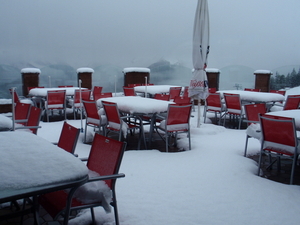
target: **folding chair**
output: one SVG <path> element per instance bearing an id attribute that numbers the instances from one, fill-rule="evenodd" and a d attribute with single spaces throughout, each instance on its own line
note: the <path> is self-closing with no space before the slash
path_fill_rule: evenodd
<path id="1" fill-rule="evenodd" d="M 180 96 L 180 95 L 182 88 L 183 87 L 170 87 L 169 94 L 169 100 L 174 100 L 175 96 Z"/>
<path id="2" fill-rule="evenodd" d="M 80 110 L 81 115 L 82 113 L 81 109 L 82 110 L 84 108 L 82 103 L 80 99 L 80 95 L 82 100 L 90 100 L 91 91 L 87 89 L 82 89 L 81 91 L 78 89 L 76 89 L 74 94 L 74 98 L 68 99 L 68 101 L 70 105 L 73 109 L 74 119 L 76 119 L 76 114 L 78 114 Z"/>
<path id="3" fill-rule="evenodd" d="M 206 122 L 207 112 L 211 112 L 215 113 L 215 119 L 217 122 L 217 114 L 219 114 L 219 120 L 218 124 L 222 123 L 221 122 L 221 120 L 225 113 L 226 107 L 222 104 L 221 100 L 220 93 L 209 93 L 209 94 L 205 101 L 204 114 L 204 123 Z"/>
<path id="4" fill-rule="evenodd" d="M 19 127 L 15 127 L 15 129 L 30 129 L 33 134 L 37 134 L 37 131 L 39 127 L 40 129 L 39 123 L 41 118 L 42 110 L 42 109 L 32 106 L 31 107 L 29 113 L 28 119 L 24 126 Z"/>
<path id="5" fill-rule="evenodd" d="M 278 170 L 280 170 L 280 158 L 287 158 L 293 160 L 292 165 L 290 180 L 290 184 L 293 184 L 294 173 L 297 161 L 299 154 L 299 139 L 296 132 L 294 118 L 283 117 L 267 115 L 260 115 L 260 121 L 262 136 L 261 148 L 258 166 L 258 175 L 260 175 L 260 171 L 262 160 L 263 155 L 275 156 L 278 159 L 272 162 L 271 161 L 268 168 L 272 166 L 274 162 L 278 161 Z"/>
<path id="6" fill-rule="evenodd" d="M 230 116 L 230 121 L 232 116 L 233 118 L 233 120 L 238 119 L 239 121 L 238 129 L 240 129 L 242 120 L 244 114 L 239 94 L 234 94 L 224 93 L 224 97 L 226 106 L 225 116 L 228 115 Z M 226 119 L 224 116 L 224 127 Z"/>
<path id="7" fill-rule="evenodd" d="M 244 91 L 248 91 L 257 92 L 261 92 L 261 89 L 249 88 L 244 88 Z"/>
<path id="8" fill-rule="evenodd" d="M 284 105 L 283 110 L 288 110 L 297 109 L 299 108 L 300 100 L 300 95 L 288 95 Z"/>
<path id="9" fill-rule="evenodd" d="M 39 196 L 39 204 L 52 216 L 54 220 L 59 220 L 60 216 L 64 216 L 64 225 L 68 224 L 69 217 L 71 212 L 90 208 L 93 224 L 95 224 L 95 220 L 94 207 L 100 206 L 105 207 L 106 211 L 110 210 L 109 205 L 113 206 L 114 210 L 115 224 L 118 225 L 119 223 L 117 203 L 115 187 L 116 183 L 116 179 L 124 177 L 126 175 L 118 172 L 121 164 L 124 151 L 126 147 L 126 143 L 111 139 L 98 134 L 95 135 L 87 162 L 87 168 L 94 174 L 98 174 L 95 176 L 89 176 L 88 182 L 78 188 L 73 196 L 74 192 L 58 191 L 45 194 Z M 99 194 L 98 190 L 100 185 L 107 185 L 106 189 L 111 190 L 112 196 L 111 200 L 107 202 Z M 92 201 L 90 202 L 84 199 L 79 200 L 74 197 L 78 197 L 82 191 L 88 195 L 95 195 Z M 66 212 L 66 206 L 71 206 L 70 212 Z"/>
<path id="10" fill-rule="evenodd" d="M 107 121 L 106 116 L 104 115 L 99 115 L 97 106 L 95 101 L 93 100 L 88 100 L 90 101 L 84 100 L 83 101 L 83 105 L 84 105 L 86 121 L 84 135 L 84 143 L 86 143 L 87 127 L 88 126 L 93 127 L 95 132 L 97 132 L 96 130 L 97 128 L 99 133 L 100 132 L 102 128 L 102 132 L 104 136 L 105 134 L 105 128 Z"/>
<path id="11" fill-rule="evenodd" d="M 125 96 L 136 96 L 134 89 L 134 87 L 127 87 L 123 86 L 123 91 Z"/>
<path id="12" fill-rule="evenodd" d="M 60 136 L 57 146 L 72 154 L 74 154 L 78 139 L 80 131 L 80 129 L 75 127 L 71 125 L 66 122 L 64 122 Z"/>
<path id="13" fill-rule="evenodd" d="M 267 110 L 266 104 L 264 103 L 261 103 L 257 104 L 252 104 L 244 105 L 244 107 L 246 119 L 244 122 L 247 122 L 248 128 L 247 126 L 246 133 L 246 138 L 244 154 L 245 158 L 247 153 L 248 139 L 252 137 L 258 139 L 258 140 L 261 139 L 261 132 L 259 124 L 259 114 L 265 114 Z"/>
<path id="14" fill-rule="evenodd" d="M 94 86 L 92 90 L 92 96 L 94 101 L 98 100 L 100 97 L 99 97 L 102 92 L 103 87 L 99 86 Z"/>
<path id="15" fill-rule="evenodd" d="M 53 116 L 53 110 L 59 110 L 59 111 L 61 115 L 63 110 L 64 114 L 64 118 L 66 121 L 66 91 L 64 90 L 60 90 L 62 91 L 47 91 L 47 99 L 45 102 L 45 114 L 47 114 L 47 120 L 49 123 L 49 112 L 50 110 Z"/>
<path id="16" fill-rule="evenodd" d="M 119 110 L 116 103 L 107 102 L 102 100 L 102 104 L 107 118 L 107 124 L 105 128 L 107 136 L 109 132 L 119 133 L 118 140 L 121 141 L 122 137 L 122 133 L 126 139 L 128 131 L 133 132 L 138 129 L 139 131 L 139 136 L 138 147 L 136 148 L 140 149 L 141 144 L 141 140 L 142 138 L 146 149 L 147 147 L 144 133 L 142 120 L 132 115 L 120 116 Z"/>
<path id="17" fill-rule="evenodd" d="M 191 150 L 190 128 L 189 122 L 190 118 L 191 110 L 192 106 L 191 104 L 183 105 L 170 104 L 168 108 L 166 119 L 161 121 L 159 125 L 154 124 L 154 127 L 161 138 L 165 141 L 166 145 L 166 152 L 168 152 L 168 148 L 170 144 L 170 140 L 173 135 L 174 137 L 174 145 L 176 148 L 177 144 L 177 134 L 180 133 L 187 133 L 187 134 L 189 141 L 189 150 Z M 165 137 L 163 137 L 161 133 L 159 131 L 163 132 Z"/>

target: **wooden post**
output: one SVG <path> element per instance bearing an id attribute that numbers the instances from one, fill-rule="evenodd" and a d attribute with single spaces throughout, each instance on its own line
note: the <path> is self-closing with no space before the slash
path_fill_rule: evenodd
<path id="1" fill-rule="evenodd" d="M 270 90 L 270 77 L 273 73 L 271 71 L 267 70 L 257 70 L 253 72 L 256 77 L 255 82 L 255 89 L 261 89 L 261 92 L 269 92 Z"/>
<path id="2" fill-rule="evenodd" d="M 82 83 L 81 83 L 81 87 L 83 88 L 87 88 L 91 90 L 92 88 L 92 75 L 94 72 L 94 70 L 90 68 L 78 68 L 77 71 L 77 76 L 78 74 L 77 81 L 77 86 L 79 86 L 80 85 L 79 82 L 80 79 Z"/>

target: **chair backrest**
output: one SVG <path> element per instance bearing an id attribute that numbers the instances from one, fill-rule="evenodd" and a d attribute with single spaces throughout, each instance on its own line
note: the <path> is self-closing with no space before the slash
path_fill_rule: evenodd
<path id="1" fill-rule="evenodd" d="M 40 108 L 36 108 L 38 107 L 31 106 L 28 118 L 26 125 L 26 126 L 30 127 L 34 127 L 32 128 L 28 128 L 33 132 L 31 133 L 37 134 L 38 127 L 40 122 L 42 111 L 42 109 Z"/>
<path id="2" fill-rule="evenodd" d="M 191 113 L 192 104 L 180 105 L 173 104 L 169 104 L 167 114 L 166 123 L 166 127 L 168 131 L 176 130 L 177 131 L 184 130 L 188 130 L 189 126 L 190 115 Z"/>
<path id="3" fill-rule="evenodd" d="M 216 93 L 217 89 L 215 88 L 208 88 L 209 93 Z"/>
<path id="4" fill-rule="evenodd" d="M 260 92 L 261 92 L 261 89 L 249 88 L 244 88 L 245 91 Z"/>
<path id="5" fill-rule="evenodd" d="M 80 90 L 78 89 L 75 90 L 74 99 L 74 104 L 79 103 L 80 103 L 80 96 L 81 94 L 81 99 L 84 100 L 90 100 L 91 90 L 87 89 L 83 89 L 82 88 L 81 93 L 80 95 Z"/>
<path id="6" fill-rule="evenodd" d="M 270 90 L 270 93 L 277 93 L 282 95 L 285 96 L 286 92 L 287 91 L 279 90 Z"/>
<path id="7" fill-rule="evenodd" d="M 49 108 L 63 108 L 65 104 L 66 95 L 66 91 L 65 90 L 62 90 L 58 91 L 47 91 L 47 107 L 52 106 Z"/>
<path id="8" fill-rule="evenodd" d="M 154 99 L 163 100 L 168 101 L 170 98 L 170 96 L 165 94 L 155 94 L 154 97 Z"/>
<path id="9" fill-rule="evenodd" d="M 181 90 L 183 88 L 179 87 L 170 87 L 169 94 L 170 95 L 169 100 L 176 98 L 174 97 L 176 96 L 180 96 Z"/>
<path id="10" fill-rule="evenodd" d="M 27 121 L 29 114 L 31 106 L 31 104 L 18 102 L 15 105 L 15 122 L 18 123 L 25 125 Z"/>
<path id="11" fill-rule="evenodd" d="M 98 113 L 98 109 L 96 103 L 96 101 L 92 100 L 83 100 L 83 104 L 84 106 L 87 119 L 90 122 L 88 123 L 92 123 L 93 119 L 94 120 L 96 121 L 92 124 L 99 125 L 99 123 L 100 117 Z"/>
<path id="12" fill-rule="evenodd" d="M 102 101 L 102 104 L 107 118 L 108 124 L 110 127 L 115 129 L 116 130 L 120 130 L 121 128 L 122 121 L 121 120 L 117 104 L 115 103 L 110 102 Z"/>
<path id="13" fill-rule="evenodd" d="M 300 95 L 288 95 L 286 100 L 285 103 L 283 110 L 299 109 L 297 108 L 299 108 L 300 100 Z"/>
<path id="14" fill-rule="evenodd" d="M 260 115 L 260 122 L 263 140 L 263 149 L 267 150 L 288 155 L 293 155 L 297 147 L 297 137 L 295 127 L 295 123 L 293 118 L 284 117 L 269 115 Z"/>
<path id="15" fill-rule="evenodd" d="M 97 133 L 95 134 L 90 152 L 87 163 L 87 167 L 91 170 L 101 175 L 101 176 L 117 174 L 119 170 L 126 145 L 126 143 L 115 140 L 101 135 Z M 105 180 L 106 184 L 111 188 L 115 180 Z"/>
<path id="16" fill-rule="evenodd" d="M 265 103 L 259 103 L 257 104 L 250 104 L 244 105 L 245 113 L 248 123 L 248 125 L 252 123 L 259 123 L 259 117 L 260 113 L 261 115 L 265 114 L 267 110 L 266 105 Z"/>
<path id="17" fill-rule="evenodd" d="M 129 87 L 123 86 L 123 91 L 125 96 L 135 96 L 136 95 L 134 89 L 134 87 Z"/>
<path id="18" fill-rule="evenodd" d="M 224 97 L 226 106 L 228 113 L 237 114 L 241 114 L 242 110 L 242 108 L 239 94 L 234 94 L 224 93 Z"/>
<path id="19" fill-rule="evenodd" d="M 75 150 L 77 143 L 80 131 L 80 129 L 75 127 L 71 125 L 66 122 L 64 122 L 60 136 L 57 146 L 63 149 L 68 152 L 72 153 L 73 154 Z"/>
<path id="20" fill-rule="evenodd" d="M 15 89 L 14 91 L 11 89 L 9 89 L 10 93 L 14 98 L 14 103 L 20 102 L 20 99 L 17 92 L 16 91 Z"/>
<path id="21" fill-rule="evenodd" d="M 94 86 L 92 90 L 92 95 L 94 100 L 98 100 L 99 98 L 99 96 L 102 92 L 103 87 L 99 86 Z"/>
<path id="22" fill-rule="evenodd" d="M 191 103 L 191 98 L 187 97 L 179 96 L 175 96 L 174 101 L 177 105 L 180 104 L 187 104 Z"/>
<path id="23" fill-rule="evenodd" d="M 220 111 L 221 112 L 223 107 L 222 106 L 221 100 L 220 93 L 209 93 L 208 97 L 206 99 L 206 104 L 207 110 L 218 111 Z"/>

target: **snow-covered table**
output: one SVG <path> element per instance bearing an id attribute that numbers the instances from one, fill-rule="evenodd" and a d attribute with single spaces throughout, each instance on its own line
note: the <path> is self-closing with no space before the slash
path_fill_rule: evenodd
<path id="1" fill-rule="evenodd" d="M 165 85 L 149 85 L 147 86 L 135 86 L 134 89 L 136 93 L 140 93 L 147 94 L 145 93 L 152 95 L 164 93 L 168 93 L 170 89 L 170 87 L 179 87 L 181 86 Z"/>
<path id="2" fill-rule="evenodd" d="M 218 93 L 220 93 L 222 99 L 224 93 L 233 94 L 239 94 L 240 96 L 241 101 L 250 102 L 263 103 L 271 103 L 284 101 L 285 97 L 283 95 L 275 93 L 259 92 L 255 92 L 239 90 L 226 90 L 222 91 L 218 91 Z"/>
<path id="3" fill-rule="evenodd" d="M 29 96 L 43 97 L 47 97 L 47 92 L 50 91 L 57 91 L 66 90 L 66 96 L 74 96 L 75 92 L 75 90 L 79 90 L 81 88 L 77 87 L 65 87 L 61 88 L 55 87 L 57 88 L 34 88 L 29 91 Z M 83 88 L 81 89 L 85 89 L 87 88 Z"/>
<path id="4" fill-rule="evenodd" d="M 0 203 L 8 202 L 28 197 L 35 197 L 41 194 L 58 190 L 75 187 L 86 182 L 88 178 L 88 170 L 84 163 L 79 159 L 69 153 L 54 145 L 48 141 L 29 132 L 23 131 L 10 131 L 6 132 L 0 132 L 0 155 L 1 153 L 0 162 L 1 167 L 0 176 Z"/>
<path id="5" fill-rule="evenodd" d="M 286 110 L 271 112 L 266 113 L 266 115 L 269 115 L 280 116 L 294 118 L 295 122 L 296 130 L 299 130 L 300 132 L 300 109 L 296 109 L 294 110 Z"/>

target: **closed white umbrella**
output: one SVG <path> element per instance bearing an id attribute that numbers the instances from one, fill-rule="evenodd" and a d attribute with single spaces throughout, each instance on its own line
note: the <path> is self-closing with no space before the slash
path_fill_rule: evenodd
<path id="1" fill-rule="evenodd" d="M 193 64 L 194 69 L 193 70 L 193 74 L 192 78 L 190 82 L 189 91 L 189 96 L 193 99 L 198 99 L 198 120 L 197 127 L 200 127 L 200 99 L 206 99 L 208 95 L 208 83 L 207 76 L 205 70 L 207 63 L 207 59 L 209 51 L 209 16 L 208 5 L 207 0 L 198 0 L 197 8 L 195 15 L 193 37 L 193 50 L 192 54 Z"/>

